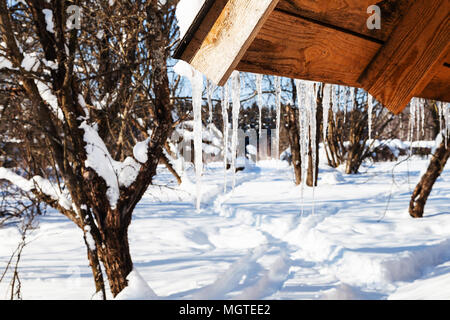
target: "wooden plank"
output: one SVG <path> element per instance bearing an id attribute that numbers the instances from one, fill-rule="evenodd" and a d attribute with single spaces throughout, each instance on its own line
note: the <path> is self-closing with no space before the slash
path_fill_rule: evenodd
<path id="1" fill-rule="evenodd" d="M 425 79 L 425 83 L 419 84 L 414 94 L 415 97 L 419 97 L 442 101 L 450 102 L 450 45 L 448 45 L 446 51 L 441 59 L 429 70 Z"/>
<path id="2" fill-rule="evenodd" d="M 358 87 L 363 87 L 358 81 L 360 75 L 382 46 L 369 40 L 364 39 L 331 29 L 304 19 L 281 12 L 275 9 L 262 28 L 236 68 L 241 71 L 282 76 Z M 450 68 L 440 64 L 437 68 L 434 76 L 428 85 L 422 90 L 416 92 L 414 96 L 443 101 L 450 101 Z M 444 62 L 450 65 L 450 53 Z"/>
<path id="3" fill-rule="evenodd" d="M 345 21 L 338 19 L 341 15 L 354 22 L 358 20 L 358 15 L 365 20 L 367 16 L 366 10 L 361 10 L 370 2 L 363 0 L 338 0 L 331 2 L 323 0 L 280 0 L 279 4 L 263 25 L 236 68 L 243 71 L 276 75 L 361 87 L 358 81 L 359 76 L 380 49 L 383 41 L 376 39 L 371 39 L 372 34 L 360 35 L 352 23 L 344 25 Z M 207 0 L 211 4 L 196 26 L 192 28 L 192 35 L 188 40 L 179 57 L 185 61 L 192 62 L 213 28 L 218 28 L 217 23 L 229 0 Z M 450 53 L 446 58 L 429 72 L 431 79 L 428 84 L 421 88 L 416 89 L 414 96 L 445 101 L 450 101 Z M 377 2 L 382 7 L 392 0 Z M 224 77 L 225 80 L 233 69 L 231 66 Z M 394 11 L 393 16 L 399 17 Z M 387 27 L 384 22 L 381 27 Z M 228 41 L 233 41 L 232 36 Z"/>
<path id="4" fill-rule="evenodd" d="M 358 77 L 382 46 L 379 44 L 345 32 L 341 32 L 283 12 L 276 9 L 270 16 L 243 57 L 237 68 L 238 70 L 257 73 L 277 75 L 294 78 L 340 84 L 352 86 L 359 86 Z"/>
<path id="5" fill-rule="evenodd" d="M 448 49 L 446 57 L 440 62 L 432 72 L 432 74 L 435 74 L 431 81 L 430 81 L 423 91 L 414 94 L 418 97 L 436 100 L 447 102 L 450 102 L 450 49 Z"/>
<path id="6" fill-rule="evenodd" d="M 427 86 L 436 75 L 439 66 L 445 58 L 450 42 L 449 0 L 416 0 L 391 35 L 388 41 L 378 53 L 360 77 L 359 81 L 365 89 L 371 93 L 375 98 L 393 112 L 398 113 L 404 109 L 414 95 L 425 90 Z"/>
<path id="7" fill-rule="evenodd" d="M 430 99 L 447 102 L 450 102 L 450 67 L 442 65 L 440 65 L 436 74 L 422 92 L 414 94 L 419 97 Z"/>
<path id="8" fill-rule="evenodd" d="M 229 77 L 266 20 L 277 4 L 279 0 L 228 0 L 228 1 L 205 38 L 189 63 L 199 71 L 206 75 L 210 80 L 219 85 L 223 85 Z"/>
<path id="9" fill-rule="evenodd" d="M 367 0 L 281 0 L 277 7 L 279 9 L 290 12 L 303 17 L 316 20 L 325 23 L 365 36 L 381 41 L 386 41 L 394 28 L 398 23 L 404 13 L 408 10 L 412 3 L 412 0 L 383 0 L 381 1 Z M 370 15 L 367 12 L 367 7 L 376 4 L 381 8 L 381 29 L 377 29 L 371 30 L 367 28 L 366 22 Z"/>

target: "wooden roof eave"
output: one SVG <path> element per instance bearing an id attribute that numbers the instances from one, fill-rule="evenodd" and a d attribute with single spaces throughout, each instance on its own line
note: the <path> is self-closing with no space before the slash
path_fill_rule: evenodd
<path id="1" fill-rule="evenodd" d="M 219 85 L 223 85 L 227 80 L 238 64 L 266 20 L 280 0 L 207 0 L 204 4 L 176 51 L 174 57 L 190 63 L 193 67 L 207 76 L 210 80 Z"/>
<path id="2" fill-rule="evenodd" d="M 188 49 L 188 47 L 194 38 L 195 35 L 204 21 L 206 16 L 210 12 L 213 5 L 215 4 L 216 0 L 206 0 L 202 6 L 188 29 L 178 45 L 174 53 L 173 58 L 178 59 L 182 59 Z M 225 4 L 225 1 L 222 2 Z M 206 36 L 206 34 L 203 35 Z"/>
<path id="3" fill-rule="evenodd" d="M 385 25 L 391 30 L 385 30 L 380 34 L 370 32 L 358 33 L 360 25 L 352 25 L 350 29 L 343 28 L 344 19 L 334 26 L 328 21 L 318 21 L 316 17 L 323 17 L 323 12 L 317 16 L 301 17 L 302 4 L 314 6 L 326 0 L 207 0 L 176 50 L 175 58 L 185 60 L 217 84 L 223 85 L 233 70 L 237 70 L 354 86 L 364 88 L 394 113 L 401 112 L 413 96 L 450 101 L 449 35 L 448 0 L 416 0 L 412 5 L 406 0 L 384 0 L 380 2 L 397 3 L 397 8 L 407 12 L 403 16 L 397 12 L 393 15 L 395 19 L 388 21 Z M 401 42 L 401 34 L 416 17 L 420 11 L 420 19 L 429 21 L 438 20 L 431 23 L 423 23 L 418 27 L 413 28 L 413 34 L 408 34 L 409 45 L 403 45 L 402 54 L 394 55 Z M 420 55 L 411 64 L 413 68 L 405 68 L 405 56 L 412 56 L 415 51 Z M 295 2 L 297 12 L 291 13 L 286 11 Z M 418 48 L 414 44 L 415 39 L 427 44 Z M 357 1 L 352 2 L 361 7 L 364 3 Z M 383 68 L 391 71 L 383 74 Z M 361 17 L 360 7 L 356 12 Z M 428 47 L 433 48 L 428 53 Z"/>

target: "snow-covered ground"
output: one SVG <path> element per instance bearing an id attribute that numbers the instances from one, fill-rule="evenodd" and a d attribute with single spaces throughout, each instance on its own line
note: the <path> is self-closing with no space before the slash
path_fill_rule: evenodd
<path id="1" fill-rule="evenodd" d="M 129 231 L 131 251 L 137 273 L 133 274 L 131 281 L 139 290 L 124 297 L 175 299 L 450 299 L 450 175 L 449 164 L 437 183 L 426 206 L 425 218 L 416 220 L 409 217 L 407 210 L 411 192 L 428 164 L 427 160 L 416 159 L 400 163 L 378 163 L 371 167 L 364 167 L 358 175 L 347 175 L 323 165 L 320 169 L 319 187 L 315 188 L 314 215 L 311 187 L 305 191 L 304 213 L 301 217 L 300 188 L 293 185 L 293 173 L 285 162 L 265 161 L 237 173 L 236 188 L 223 195 L 223 164 L 213 163 L 205 167 L 202 180 L 203 188 L 201 212 L 195 210 L 195 186 L 187 180 L 180 186 L 175 185 L 172 176 L 161 166 L 156 180 L 157 186 L 152 186 L 137 207 Z M 24 249 L 19 271 L 24 299 L 90 299 L 93 293 L 93 284 L 81 232 L 69 221 L 61 215 L 51 212 L 40 219 L 39 228 L 29 236 L 30 243 Z M 19 239 L 18 231 L 10 226 L 0 230 L 0 270 L 5 266 Z M 4 279 L 0 286 L 0 298 L 6 299 L 8 279 Z M 189 180 L 195 181 L 193 169 L 188 171 Z"/>

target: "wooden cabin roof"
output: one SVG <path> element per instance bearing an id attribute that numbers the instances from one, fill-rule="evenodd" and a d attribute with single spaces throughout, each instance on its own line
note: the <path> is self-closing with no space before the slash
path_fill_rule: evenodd
<path id="1" fill-rule="evenodd" d="M 184 60 L 219 85 L 223 85 L 233 70 L 282 76 L 364 88 L 386 107 L 395 113 L 402 112 L 413 96 L 450 102 L 450 0 L 385 0 L 381 1 L 371 0 L 206 0 L 203 6 L 175 52 L 175 58 Z M 374 4 L 381 8 L 381 29 L 370 30 L 366 23 L 369 16 L 367 8 Z"/>

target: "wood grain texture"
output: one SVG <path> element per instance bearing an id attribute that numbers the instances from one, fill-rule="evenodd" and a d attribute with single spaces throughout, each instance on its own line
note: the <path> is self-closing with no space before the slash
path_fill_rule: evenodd
<path id="1" fill-rule="evenodd" d="M 450 45 L 447 46 L 443 54 L 441 54 L 441 58 L 437 60 L 422 79 L 417 86 L 415 92 L 413 92 L 414 97 L 419 97 L 442 101 L 450 102 Z"/>
<path id="2" fill-rule="evenodd" d="M 304 17 L 320 21 L 326 23 L 363 35 L 375 38 L 382 41 L 386 41 L 404 13 L 407 12 L 413 1 L 409 0 L 384 0 L 380 1 L 374 0 L 281 0 L 277 7 L 278 8 Z M 378 5 L 381 10 L 382 25 L 380 30 L 368 30 L 366 23 L 370 15 L 367 12 L 367 8 L 374 4 Z"/>
<path id="3" fill-rule="evenodd" d="M 450 46 L 449 0 L 416 0 L 408 12 L 397 26 L 387 42 L 377 54 L 373 60 L 362 74 L 359 81 L 376 99 L 395 113 L 402 112 L 413 96 L 423 91 L 436 75 L 446 56 Z"/>
<path id="4" fill-rule="evenodd" d="M 193 57 L 190 62 L 193 67 L 207 76 L 208 79 L 219 85 L 223 85 L 229 77 L 266 20 L 277 4 L 279 0 L 229 0 L 225 6 L 199 48 Z"/>
<path id="5" fill-rule="evenodd" d="M 358 81 L 359 76 L 381 48 L 380 44 L 345 33 L 337 31 L 285 13 L 275 9 L 262 28 L 236 68 L 241 71 L 282 76 L 358 87 L 363 87 Z M 444 60 L 435 67 L 434 76 L 425 88 L 415 92 L 413 96 L 444 101 L 450 101 L 450 69 L 442 64 L 450 61 L 450 53 Z"/>
<path id="6" fill-rule="evenodd" d="M 382 33 L 372 32 L 366 28 L 367 7 L 373 0 L 282 0 L 277 4 L 273 1 L 216 0 L 194 34 L 183 53 L 182 59 L 190 63 L 214 82 L 222 85 L 235 68 L 241 71 L 283 76 L 366 88 L 373 91 L 372 85 L 368 85 L 367 79 L 362 83 L 369 69 L 376 65 L 379 71 L 371 74 L 373 83 L 377 83 L 379 89 L 388 92 L 404 105 L 414 96 L 450 102 L 450 55 L 448 46 L 442 50 L 442 45 L 448 43 L 448 0 L 417 0 L 414 5 L 426 3 L 425 11 L 412 6 L 413 1 L 397 0 L 378 1 L 383 13 Z M 378 100 L 397 113 L 403 108 L 375 94 Z M 382 55 L 385 60 L 386 66 L 377 61 Z M 410 78 L 407 72 L 413 72 L 414 76 Z M 412 19 L 414 23 L 410 26 L 407 21 Z M 387 38 L 387 48 L 382 48 Z M 396 96 L 399 88 L 403 93 Z M 424 63 L 427 67 L 416 67 Z M 445 52 L 439 55 L 436 50 Z M 411 86 L 412 81 L 417 85 Z"/>
<path id="7" fill-rule="evenodd" d="M 448 66 L 440 65 L 435 75 L 425 88 L 425 89 L 419 92 L 414 95 L 418 97 L 448 102 L 450 102 L 450 69 Z"/>
<path id="8" fill-rule="evenodd" d="M 379 50 L 382 45 L 344 32 L 340 32 L 276 10 L 269 17 L 238 65 L 237 69 L 243 71 L 276 75 L 294 78 L 354 86 L 359 86 L 358 79 L 361 73 Z"/>

